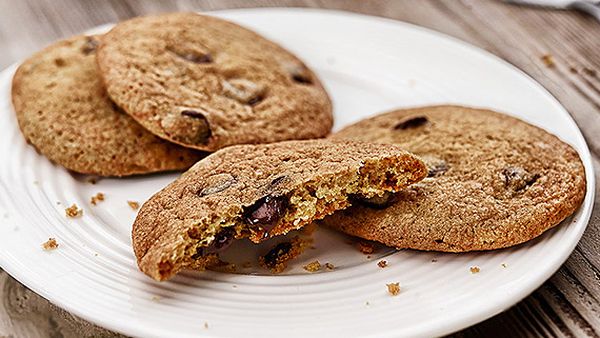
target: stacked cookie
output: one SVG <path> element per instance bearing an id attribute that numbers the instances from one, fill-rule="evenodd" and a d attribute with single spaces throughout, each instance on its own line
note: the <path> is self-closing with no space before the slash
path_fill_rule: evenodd
<path id="1" fill-rule="evenodd" d="M 13 81 L 13 100 L 19 124 L 28 142 L 49 159 L 73 171 L 108 176 L 120 176 L 192 168 L 144 203 L 133 226 L 133 247 L 140 269 L 155 280 L 165 280 L 185 268 L 203 269 L 219 261 L 219 254 L 235 239 L 247 238 L 256 243 L 303 227 L 315 221 L 354 236 L 377 241 L 393 247 L 452 252 L 499 249 L 528 241 L 561 222 L 578 208 L 584 198 L 586 182 L 583 165 L 576 152 L 553 135 L 517 119 L 491 111 L 454 106 L 440 106 L 392 111 L 354 124 L 326 138 L 332 126 L 331 102 L 317 76 L 292 54 L 258 34 L 224 20 L 192 13 L 177 13 L 131 19 L 120 23 L 104 36 L 77 37 L 55 44 L 33 56 L 19 67 Z"/>

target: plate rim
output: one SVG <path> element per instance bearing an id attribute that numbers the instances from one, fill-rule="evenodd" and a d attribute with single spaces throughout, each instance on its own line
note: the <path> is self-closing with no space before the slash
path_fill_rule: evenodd
<path id="1" fill-rule="evenodd" d="M 496 302 L 466 316 L 450 319 L 446 319 L 427 332 L 428 335 L 440 335 L 449 334 L 478 323 L 506 310 L 519 302 L 538 288 L 554 274 L 570 256 L 579 242 L 588 225 L 593 209 L 596 187 L 594 165 L 591 153 L 586 141 L 572 116 L 556 97 L 541 84 L 528 74 L 519 68 L 496 55 L 484 49 L 458 38 L 436 30 L 399 20 L 386 17 L 333 9 L 298 7 L 253 7 L 197 12 L 202 14 L 213 15 L 226 15 L 230 13 L 266 12 L 296 14 L 304 15 L 310 14 L 351 17 L 371 21 L 382 21 L 392 25 L 399 25 L 404 27 L 451 41 L 455 44 L 500 63 L 520 75 L 539 91 L 545 94 L 567 119 L 572 123 L 576 137 L 582 146 L 578 152 L 584 166 L 586 177 L 586 194 L 580 208 L 582 214 L 579 220 L 582 224 L 573 235 L 575 239 L 567 246 L 563 246 L 561 254 L 556 256 L 546 269 L 522 282 L 522 287 L 499 302 Z M 105 316 L 103 318 L 97 317 L 77 306 L 71 306 L 69 302 L 61 299 L 45 289 L 42 282 L 37 283 L 18 271 L 18 266 L 8 265 L 8 261 L 0 254 L 0 267 L 12 277 L 53 304 L 81 318 L 104 328 L 128 335 L 133 335 L 155 336 L 158 331 L 137 326 L 135 321 L 130 321 L 126 324 L 122 324 Z M 16 69 L 23 61 L 19 60 L 0 71 L 0 76 L 9 75 L 11 79 Z M 115 23 L 107 23 L 89 29 L 79 34 L 94 34 L 110 27 Z M 400 329 L 380 333 L 377 337 L 395 337 L 406 333 Z M 195 332 L 200 337 L 214 337 L 208 332 Z"/>

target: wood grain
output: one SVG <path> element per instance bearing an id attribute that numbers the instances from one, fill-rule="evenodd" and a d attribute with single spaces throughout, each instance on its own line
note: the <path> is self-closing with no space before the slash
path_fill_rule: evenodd
<path id="1" fill-rule="evenodd" d="M 79 33 L 94 26 L 148 13 L 183 10 L 203 11 L 216 9 L 273 6 L 318 7 L 343 10 L 392 18 L 427 27 L 453 36 L 485 49 L 514 64 L 546 87 L 569 111 L 581 129 L 594 156 L 596 180 L 600 180 L 600 24 L 585 14 L 569 11 L 554 11 L 537 8 L 516 6 L 497 1 L 463 0 L 434 0 L 420 1 L 406 0 L 372 1 L 331 0 L 197 1 L 190 0 L 168 1 L 118 0 L 102 1 L 51 0 L 0 0 L 0 69 L 19 60 L 57 39 Z M 454 335 L 461 337 L 505 337 L 509 336 L 538 337 L 600 337 L 600 219 L 600 189 L 597 188 L 594 212 L 583 238 L 570 258 L 553 277 L 526 299 L 503 313 Z M 5 273 L 0 271 L 0 337 L 117 337 L 118 335 L 94 326 L 63 311 L 27 289 Z M 541 59 L 543 55 L 552 55 L 554 67 L 548 67 Z"/>

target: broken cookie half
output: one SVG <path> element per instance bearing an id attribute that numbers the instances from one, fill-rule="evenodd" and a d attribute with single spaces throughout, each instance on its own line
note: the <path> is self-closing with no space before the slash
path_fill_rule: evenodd
<path id="1" fill-rule="evenodd" d="M 347 207 L 357 200 L 367 200 L 380 198 L 421 180 L 427 175 L 427 168 L 420 159 L 397 146 L 333 140 L 311 140 L 307 141 L 291 141 L 262 145 L 244 145 L 225 148 L 200 161 L 178 179 L 156 194 L 143 205 L 133 226 L 133 246 L 140 269 L 155 280 L 166 280 L 182 269 L 202 269 L 218 261 L 218 253 L 226 248 L 232 240 L 246 238 L 257 243 L 272 237 L 285 234 Z"/>

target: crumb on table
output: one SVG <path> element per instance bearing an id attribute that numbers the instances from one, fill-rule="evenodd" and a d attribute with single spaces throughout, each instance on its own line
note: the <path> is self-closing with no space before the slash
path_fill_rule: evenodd
<path id="1" fill-rule="evenodd" d="M 553 56 L 550 54 L 545 54 L 541 56 L 541 59 L 544 64 L 547 68 L 551 68 L 555 67 L 555 64 Z"/>
<path id="2" fill-rule="evenodd" d="M 309 272 L 315 272 L 321 269 L 321 265 L 319 261 L 317 260 L 316 260 L 304 266 L 303 269 Z"/>
<path id="3" fill-rule="evenodd" d="M 47 241 L 42 244 L 42 248 L 47 251 L 53 250 L 57 249 L 59 245 L 56 240 L 55 238 L 49 238 L 48 241 Z"/>
<path id="4" fill-rule="evenodd" d="M 398 282 L 394 283 L 392 283 L 386 284 L 388 291 L 392 296 L 397 296 L 400 292 L 400 287 Z"/>
<path id="5" fill-rule="evenodd" d="M 384 268 L 388 266 L 388 264 L 386 260 L 382 260 L 377 263 L 377 264 L 380 268 Z"/>
<path id="6" fill-rule="evenodd" d="M 103 193 L 99 192 L 96 195 L 91 197 L 90 203 L 93 205 L 97 205 L 97 203 L 105 200 L 105 196 Z"/>
<path id="7" fill-rule="evenodd" d="M 479 273 L 480 272 L 480 268 L 477 266 L 474 266 L 470 267 L 470 272 L 473 274 Z"/>
<path id="8" fill-rule="evenodd" d="M 66 208 L 65 211 L 67 217 L 74 218 L 79 217 L 83 215 L 83 210 L 78 207 L 74 202 L 71 206 Z"/>
<path id="9" fill-rule="evenodd" d="M 127 201 L 128 205 L 132 208 L 130 209 L 137 210 L 139 207 L 139 203 L 136 201 Z"/>

